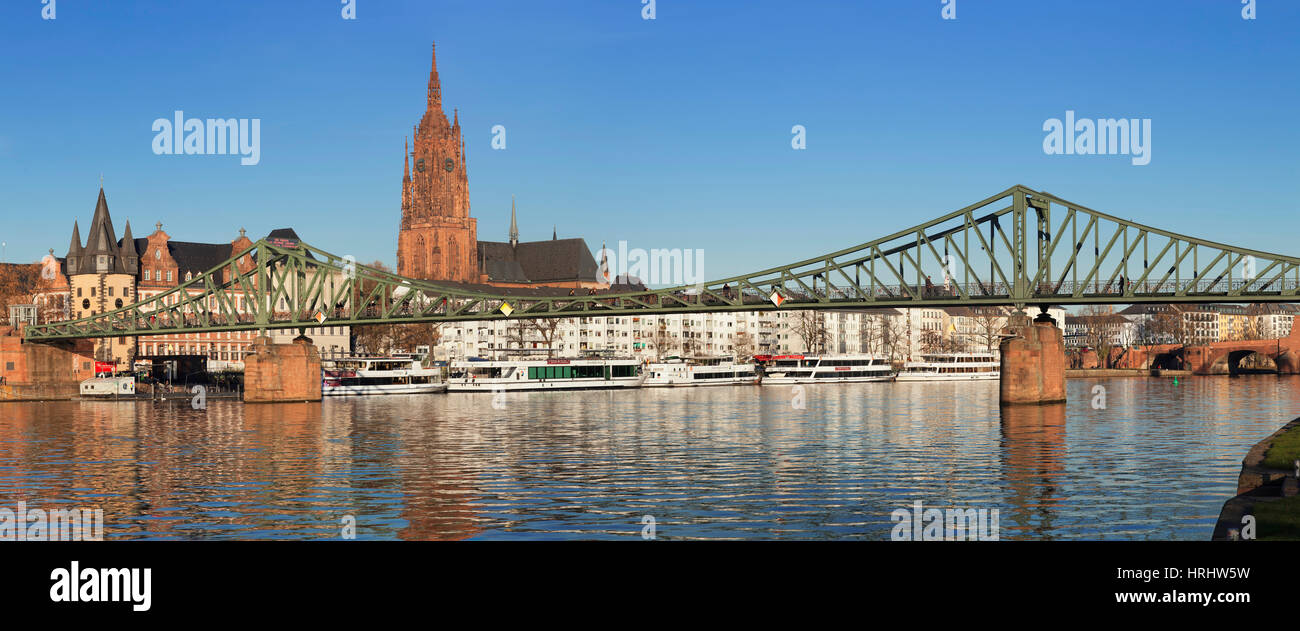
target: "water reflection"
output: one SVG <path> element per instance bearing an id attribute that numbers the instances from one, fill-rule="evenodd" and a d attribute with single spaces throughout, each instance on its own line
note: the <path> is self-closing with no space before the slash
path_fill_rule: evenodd
<path id="1" fill-rule="evenodd" d="M 210 400 L 206 411 L 191 410 L 188 401 L 23 403 L 0 406 L 0 505 L 65 503 L 104 510 L 108 538 L 338 538 L 346 515 L 355 517 L 360 539 L 581 538 L 639 539 L 643 514 L 655 516 L 660 538 L 888 539 L 891 512 L 921 499 L 928 507 L 999 508 L 1003 538 L 1207 539 L 1222 502 L 1234 492 L 1237 467 L 1249 446 L 1300 413 L 1300 377 L 1255 377 L 1190 379 L 1109 379 L 1070 381 L 1068 404 L 998 409 L 997 384 L 848 384 L 807 386 L 801 410 L 787 387 L 728 387 L 604 392 L 507 394 L 505 409 L 493 409 L 491 394 L 340 399 L 313 404 L 256 405 Z M 1095 385 L 1108 389 L 1105 410 L 1089 405 Z"/>
<path id="2" fill-rule="evenodd" d="M 1000 410 L 1004 456 L 1002 466 L 1003 477 L 1008 484 L 1008 507 L 1001 510 L 1002 531 L 1015 538 L 1032 537 L 1050 539 L 1053 535 L 1053 517 L 1067 501 L 1060 486 L 1063 475 L 1066 444 L 1066 403 L 1048 405 L 1004 407 Z"/>

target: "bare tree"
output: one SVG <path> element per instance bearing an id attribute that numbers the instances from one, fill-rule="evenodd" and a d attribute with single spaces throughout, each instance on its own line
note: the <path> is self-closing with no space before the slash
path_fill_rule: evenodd
<path id="1" fill-rule="evenodd" d="M 1145 348 L 1149 357 L 1156 345 L 1163 345 L 1167 344 L 1185 346 L 1187 341 L 1189 328 L 1185 325 L 1181 310 L 1172 305 L 1154 305 L 1148 311 L 1144 318 L 1139 322 L 1137 332 L 1137 342 Z"/>
<path id="2" fill-rule="evenodd" d="M 1185 346 L 1193 339 L 1194 325 L 1188 323 L 1181 307 L 1174 305 L 1165 305 L 1164 309 L 1155 314 L 1153 321 L 1154 327 L 1169 343 L 1181 346 Z"/>
<path id="3" fill-rule="evenodd" d="M 742 332 L 736 334 L 733 340 L 733 352 L 737 362 L 747 361 L 753 356 L 755 348 L 755 344 L 751 335 L 746 332 Z"/>
<path id="4" fill-rule="evenodd" d="M 1242 336 L 1243 340 L 1257 340 L 1264 339 L 1264 321 L 1269 311 L 1269 307 L 1261 303 L 1252 303 L 1246 307 L 1246 314 Z"/>
<path id="5" fill-rule="evenodd" d="M 876 319 L 876 329 L 879 334 L 881 352 L 892 361 L 901 359 L 908 353 L 909 341 L 905 325 L 889 314 L 877 314 Z"/>
<path id="6" fill-rule="evenodd" d="M 981 342 L 986 352 L 992 352 L 998 349 L 1002 334 L 1007 325 L 1007 314 L 1005 309 L 996 307 L 981 307 L 973 309 L 971 317 L 974 323 L 976 339 Z"/>
<path id="7" fill-rule="evenodd" d="M 509 348 L 521 350 L 526 348 L 530 340 L 530 334 L 534 331 L 526 319 L 518 319 L 507 322 L 505 334 Z"/>
<path id="8" fill-rule="evenodd" d="M 859 352 L 870 354 L 879 354 L 882 345 L 882 342 L 875 318 L 864 312 L 859 319 Z"/>
<path id="9" fill-rule="evenodd" d="M 676 347 L 671 335 L 667 329 L 667 323 L 661 320 L 658 324 L 658 326 L 653 335 L 652 342 L 656 350 L 656 354 L 659 359 L 666 357 L 668 353 Z"/>
<path id="10" fill-rule="evenodd" d="M 0 313 L 0 323 L 9 324 L 9 313 L 8 306 L 12 304 L 30 304 L 32 295 L 36 291 L 40 274 L 40 264 L 8 264 L 0 263 Z"/>
<path id="11" fill-rule="evenodd" d="M 798 312 L 794 326 L 794 332 L 801 340 L 805 348 L 810 352 L 823 353 L 830 334 L 821 313 L 811 310 L 803 310 Z"/>
<path id="12" fill-rule="evenodd" d="M 529 327 L 546 346 L 548 358 L 554 356 L 554 348 L 553 343 L 564 319 L 558 318 L 536 318 L 529 321 Z"/>
<path id="13" fill-rule="evenodd" d="M 698 334 L 688 330 L 683 332 L 682 337 L 681 346 L 683 355 L 688 356 L 693 356 L 698 353 L 699 347 L 699 343 L 694 336 Z"/>
<path id="14" fill-rule="evenodd" d="M 1084 329 L 1086 344 L 1095 351 L 1101 368 L 1109 368 L 1110 358 L 1110 351 L 1114 344 L 1111 328 L 1115 315 L 1112 307 L 1104 305 L 1087 305 L 1082 311 L 1080 319 Z"/>
<path id="15" fill-rule="evenodd" d="M 919 335 L 920 348 L 922 352 L 931 353 L 937 353 L 946 351 L 948 342 L 942 332 L 937 330 L 925 330 Z"/>

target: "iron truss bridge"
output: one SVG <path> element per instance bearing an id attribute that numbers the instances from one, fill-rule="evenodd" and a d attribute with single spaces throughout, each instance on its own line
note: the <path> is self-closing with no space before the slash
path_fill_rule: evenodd
<path id="1" fill-rule="evenodd" d="M 1275 302 L 1296 300 L 1300 282 L 1300 259 L 1184 236 L 1115 217 L 1018 185 L 982 201 L 888 236 L 812 259 L 697 285 L 627 292 L 555 289 L 510 289 L 437 283 L 399 276 L 301 243 L 263 240 L 199 276 L 145 300 L 88 318 L 25 327 L 26 340 L 43 340 L 454 321 L 798 309 L 855 309 L 963 306 L 1034 306 L 1083 304 Z"/>

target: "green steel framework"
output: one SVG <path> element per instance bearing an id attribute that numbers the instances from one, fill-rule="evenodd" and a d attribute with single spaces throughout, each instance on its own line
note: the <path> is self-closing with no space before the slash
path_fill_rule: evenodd
<path id="1" fill-rule="evenodd" d="M 849 309 L 1012 305 L 1022 309 L 1032 305 L 1294 301 L 1300 284 L 1300 258 L 1245 249 L 1171 233 L 1107 215 L 1020 185 L 989 198 L 922 224 L 867 243 L 792 264 L 696 285 L 633 292 L 571 296 L 478 292 L 405 277 L 365 266 L 305 244 L 268 243 L 264 240 L 197 277 L 149 299 L 83 319 L 25 327 L 24 338 L 32 341 L 81 338 L 453 321 L 792 309 Z M 242 311 L 236 309 L 235 296 L 251 297 Z M 943 274 L 943 285 L 931 280 L 931 274 Z"/>

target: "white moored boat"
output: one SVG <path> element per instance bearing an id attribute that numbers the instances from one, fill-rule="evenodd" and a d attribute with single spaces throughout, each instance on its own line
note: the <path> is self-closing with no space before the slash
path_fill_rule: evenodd
<path id="1" fill-rule="evenodd" d="M 887 358 L 870 355 L 848 355 L 826 356 L 800 355 L 780 355 L 776 356 L 756 356 L 754 360 L 763 362 L 762 385 L 888 381 L 894 377 L 891 363 Z"/>
<path id="2" fill-rule="evenodd" d="M 645 369 L 646 375 L 644 386 L 648 387 L 758 384 L 758 375 L 754 364 L 736 364 L 729 358 L 699 358 L 688 361 L 680 359 L 649 363 Z"/>
<path id="3" fill-rule="evenodd" d="M 645 376 L 638 361 L 633 359 L 515 359 L 511 360 L 459 361 L 451 363 L 448 390 L 452 392 L 473 392 L 633 388 L 641 386 Z"/>
<path id="4" fill-rule="evenodd" d="M 442 372 L 441 368 L 426 368 L 419 357 L 357 357 L 322 360 L 322 395 L 330 396 L 397 394 L 420 394 L 445 392 L 448 386 L 441 378 Z"/>
<path id="5" fill-rule="evenodd" d="M 937 353 L 921 355 L 921 361 L 905 362 L 903 370 L 897 375 L 897 381 L 951 381 L 996 380 L 1000 378 L 1000 363 L 998 357 L 991 353 Z"/>

